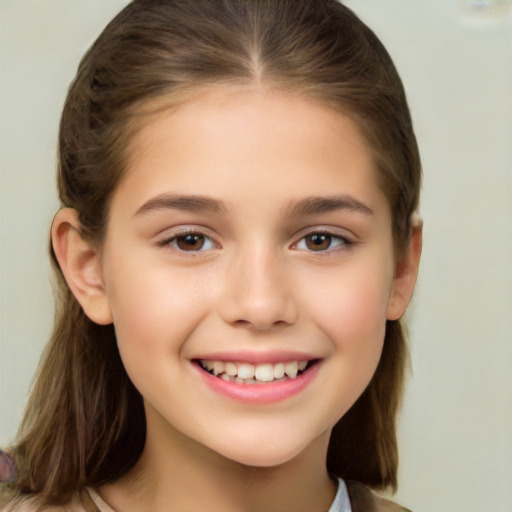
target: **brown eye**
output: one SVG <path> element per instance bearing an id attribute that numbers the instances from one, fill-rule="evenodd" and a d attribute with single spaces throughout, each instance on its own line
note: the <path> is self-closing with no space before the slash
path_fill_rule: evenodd
<path id="1" fill-rule="evenodd" d="M 353 245 L 350 239 L 337 234 L 320 231 L 311 232 L 300 239 L 294 247 L 296 250 L 312 252 L 330 252 L 336 249 L 348 248 Z"/>
<path id="2" fill-rule="evenodd" d="M 191 231 L 189 232 L 183 232 L 174 236 L 160 240 L 157 244 L 160 247 L 173 249 L 176 253 L 201 253 L 220 248 L 219 244 L 211 237 L 199 231 Z"/>
<path id="3" fill-rule="evenodd" d="M 323 251 L 329 249 L 331 245 L 332 241 L 332 236 L 328 234 L 324 233 L 315 233 L 308 235 L 304 238 L 307 249 L 313 251 Z"/>
<path id="4" fill-rule="evenodd" d="M 205 236 L 200 234 L 187 234 L 180 236 L 176 237 L 175 242 L 178 249 L 182 251 L 200 251 L 204 247 L 205 243 Z"/>

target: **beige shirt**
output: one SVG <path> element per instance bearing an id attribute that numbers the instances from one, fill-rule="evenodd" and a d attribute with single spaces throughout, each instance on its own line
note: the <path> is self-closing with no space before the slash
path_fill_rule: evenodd
<path id="1" fill-rule="evenodd" d="M 347 490 L 344 482 L 340 480 L 336 496 L 328 512 L 351 512 Z M 76 495 L 72 501 L 66 505 L 51 507 L 45 507 L 44 512 L 88 512 L 90 510 L 79 495 Z M 117 512 L 108 505 L 94 489 L 90 488 L 85 488 L 86 497 L 91 499 L 94 504 L 100 512 Z M 32 499 L 28 499 L 12 508 L 8 508 L 6 512 L 39 512 Z"/>
<path id="2" fill-rule="evenodd" d="M 347 484 L 340 480 L 337 494 L 328 512 L 411 512 L 397 504 L 373 494 L 368 488 L 363 485 L 356 482 L 347 482 Z M 90 488 L 86 488 L 79 494 L 75 495 L 74 499 L 66 505 L 40 508 L 36 506 L 33 498 L 28 498 L 17 504 L 9 506 L 4 512 L 116 512 L 99 495 L 96 491 Z"/>
<path id="3" fill-rule="evenodd" d="M 335 498 L 328 512 L 351 512 L 350 504 L 349 502 L 347 490 L 344 482 L 340 479 L 337 493 Z M 116 512 L 106 503 L 102 499 L 97 492 L 92 489 L 88 489 L 89 494 L 92 499 L 100 511 L 101 512 Z"/>

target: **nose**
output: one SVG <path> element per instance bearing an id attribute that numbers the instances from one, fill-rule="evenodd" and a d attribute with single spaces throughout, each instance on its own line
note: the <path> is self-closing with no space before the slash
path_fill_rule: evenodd
<path id="1" fill-rule="evenodd" d="M 272 251 L 247 251 L 251 254 L 238 255 L 230 265 L 224 283 L 223 296 L 221 300 L 222 314 L 225 321 L 233 325 L 244 326 L 258 331 L 262 331 L 293 324 L 297 321 L 298 313 L 297 303 L 293 291 L 292 280 L 284 258 Z"/>

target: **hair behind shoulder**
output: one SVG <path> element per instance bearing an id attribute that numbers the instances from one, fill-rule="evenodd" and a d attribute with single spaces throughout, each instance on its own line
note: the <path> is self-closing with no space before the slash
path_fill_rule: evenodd
<path id="1" fill-rule="evenodd" d="M 123 175 L 131 137 L 140 128 L 143 107 L 163 99 L 169 104 L 203 86 L 214 84 L 257 84 L 292 91 L 342 110 L 357 123 L 373 152 L 377 176 L 391 206 L 394 238 L 398 258 L 406 246 L 411 232 L 411 215 L 417 209 L 421 176 L 419 155 L 403 87 L 392 61 L 377 37 L 347 8 L 334 0 L 134 0 L 109 24 L 83 58 L 64 105 L 59 136 L 59 193 L 62 204 L 77 210 L 84 235 L 100 246 L 104 237 L 110 198 Z M 96 325 L 87 318 L 67 286 L 53 256 L 57 277 L 57 313 L 53 334 L 43 356 L 13 452 L 20 470 L 19 480 L 10 487 L 10 494 L 38 494 L 43 503 L 64 502 L 82 487 L 99 485 L 123 474 L 138 460 L 144 443 L 145 425 L 142 399 L 125 372 L 117 348 L 114 327 Z M 396 487 L 398 456 L 395 422 L 402 392 L 408 350 L 400 321 L 388 322 L 383 353 L 376 374 L 362 396 L 334 428 L 328 455 L 328 469 L 344 479 L 357 480 L 375 488 Z"/>

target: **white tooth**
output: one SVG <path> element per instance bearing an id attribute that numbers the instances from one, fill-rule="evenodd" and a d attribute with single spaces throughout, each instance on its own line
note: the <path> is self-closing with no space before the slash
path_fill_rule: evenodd
<path id="1" fill-rule="evenodd" d="M 215 375 L 218 375 L 224 372 L 225 368 L 225 366 L 223 362 L 221 361 L 216 361 L 212 363 L 212 368 Z"/>
<path id="2" fill-rule="evenodd" d="M 238 365 L 238 376 L 242 379 L 251 379 L 254 377 L 255 373 L 255 368 L 252 364 L 246 363 L 242 363 Z"/>
<path id="3" fill-rule="evenodd" d="M 301 371 L 305 370 L 306 367 L 308 362 L 306 361 L 299 361 L 298 365 L 298 369 Z"/>
<path id="4" fill-rule="evenodd" d="M 223 373 L 220 378 L 223 380 L 230 382 L 233 382 L 234 380 L 234 378 L 233 377 L 228 375 L 225 373 Z"/>
<path id="5" fill-rule="evenodd" d="M 293 362 L 288 362 L 284 364 L 284 368 L 285 372 L 289 377 L 293 379 L 296 378 L 298 370 L 298 362 L 296 361 L 291 361 Z"/>
<path id="6" fill-rule="evenodd" d="M 209 370 L 213 370 L 214 366 L 213 362 L 212 361 L 202 360 L 201 363 L 203 367 Z"/>
<path id="7" fill-rule="evenodd" d="M 283 378 L 285 373 L 284 367 L 284 363 L 278 363 L 274 365 L 273 374 L 274 372 L 274 378 L 277 379 Z"/>
<path id="8" fill-rule="evenodd" d="M 242 378 L 238 377 L 235 378 L 235 382 L 236 382 L 240 384 L 244 384 L 245 382 Z"/>
<path id="9" fill-rule="evenodd" d="M 225 372 L 230 376 L 236 376 L 238 372 L 238 369 L 236 364 L 232 362 L 227 362 L 225 365 Z"/>
<path id="10" fill-rule="evenodd" d="M 256 366 L 255 371 L 255 377 L 257 381 L 264 382 L 271 382 L 274 378 L 274 370 L 272 364 L 264 364 Z"/>

